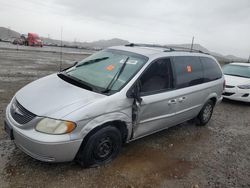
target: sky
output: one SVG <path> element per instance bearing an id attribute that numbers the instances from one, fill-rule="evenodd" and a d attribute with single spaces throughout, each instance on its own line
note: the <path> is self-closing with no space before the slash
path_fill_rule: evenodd
<path id="1" fill-rule="evenodd" d="M 63 40 L 75 41 L 82 42 L 86 41 L 90 42 L 102 39 L 120 38 L 135 43 L 180 44 L 191 43 L 192 37 L 195 36 L 195 42 L 200 44 L 211 51 L 214 51 L 226 55 L 230 54 L 245 58 L 248 58 L 250 54 L 250 0 L 147 0 L 7 0 L 0 0 L 0 26 L 8 27 L 21 33 L 35 32 L 42 36 L 56 39 L 60 39 L 62 30 Z"/>

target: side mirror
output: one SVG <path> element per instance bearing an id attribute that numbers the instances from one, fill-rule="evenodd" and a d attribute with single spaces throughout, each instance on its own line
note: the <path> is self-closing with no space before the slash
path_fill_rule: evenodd
<path id="1" fill-rule="evenodd" d="M 138 81 L 137 81 L 133 87 L 127 92 L 127 97 L 130 98 L 134 98 L 140 105 L 142 101 L 142 99 L 140 95 L 140 85 Z"/>

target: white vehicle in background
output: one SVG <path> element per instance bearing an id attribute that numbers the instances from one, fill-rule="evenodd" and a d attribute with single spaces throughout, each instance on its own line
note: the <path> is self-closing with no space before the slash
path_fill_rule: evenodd
<path id="1" fill-rule="evenodd" d="M 225 89 L 223 95 L 223 97 L 228 99 L 246 102 L 250 102 L 250 63 L 231 63 L 224 66 L 223 67 L 223 72 L 225 76 L 226 84 Z"/>

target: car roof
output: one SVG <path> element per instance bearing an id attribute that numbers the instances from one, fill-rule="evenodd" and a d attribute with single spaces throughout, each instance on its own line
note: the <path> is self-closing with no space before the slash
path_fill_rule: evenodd
<path id="1" fill-rule="evenodd" d="M 120 50 L 127 51 L 139 54 L 146 56 L 150 56 L 155 54 L 162 53 L 164 50 L 164 48 L 160 48 L 144 47 L 139 47 L 135 46 L 137 47 L 121 46 L 113 46 L 115 47 L 110 47 L 110 49 L 115 49 Z"/>
<path id="2" fill-rule="evenodd" d="M 175 51 L 168 51 L 168 48 L 158 47 L 152 47 L 136 46 L 130 47 L 132 46 L 115 46 L 113 47 L 109 47 L 109 49 L 113 49 L 125 51 L 131 52 L 142 55 L 149 57 L 149 58 L 153 56 L 159 55 L 166 56 L 166 55 L 173 56 L 207 56 L 211 57 L 210 55 L 203 53 L 196 52 L 182 51 L 181 50 Z M 170 54 L 171 52 L 171 55 L 168 55 Z M 168 52 L 169 54 L 167 54 Z"/>
<path id="3" fill-rule="evenodd" d="M 238 62 L 234 62 L 229 64 L 235 65 L 246 66 L 250 66 L 250 63 L 242 63 Z"/>

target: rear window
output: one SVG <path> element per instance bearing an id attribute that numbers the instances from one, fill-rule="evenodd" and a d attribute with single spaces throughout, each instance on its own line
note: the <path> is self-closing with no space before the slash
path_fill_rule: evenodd
<path id="1" fill-rule="evenodd" d="M 203 63 L 204 73 L 204 82 L 207 82 L 212 81 L 218 79 L 222 77 L 222 73 L 220 68 L 218 64 L 212 59 L 207 57 L 200 57 L 201 59 L 202 65 Z"/>
<path id="2" fill-rule="evenodd" d="M 202 65 L 200 61 L 199 57 L 191 56 L 181 56 L 179 57 L 174 57 L 173 60 L 175 68 L 176 78 L 176 87 L 178 88 L 182 88 L 199 84 L 203 83 L 203 72 Z"/>

